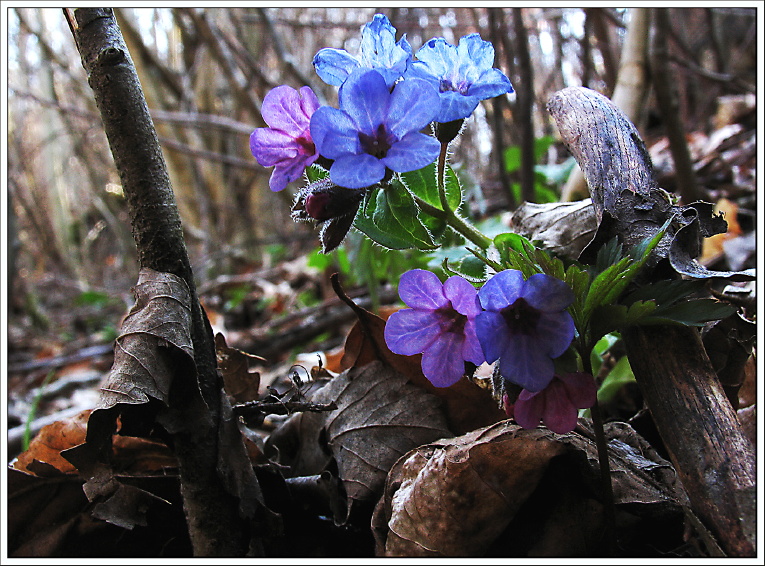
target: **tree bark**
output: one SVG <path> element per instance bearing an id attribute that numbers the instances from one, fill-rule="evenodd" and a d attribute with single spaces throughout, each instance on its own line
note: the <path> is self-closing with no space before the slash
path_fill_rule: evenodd
<path id="1" fill-rule="evenodd" d="M 520 82 L 517 86 L 517 101 L 518 119 L 522 133 L 520 146 L 521 150 L 521 164 L 520 173 L 521 199 L 528 202 L 535 202 L 535 194 L 534 151 L 535 141 L 533 119 L 534 87 L 532 66 L 528 46 L 528 34 L 523 20 L 521 8 L 512 8 L 513 24 L 516 40 L 516 47 L 515 51 L 518 61 L 518 74 Z"/>
<path id="2" fill-rule="evenodd" d="M 614 104 L 622 110 L 629 120 L 637 123 L 644 104 L 648 80 L 648 42 L 650 27 L 650 8 L 631 8 L 627 31 L 622 50 L 620 63 L 612 100 Z M 566 184 L 562 190 L 562 200 L 571 201 L 586 196 L 587 186 L 580 167 L 576 167 L 572 172 Z"/>
<path id="3" fill-rule="evenodd" d="M 735 413 L 724 393 L 695 328 L 658 326 L 627 329 L 622 333 L 636 380 L 690 500 L 691 507 L 728 555 L 742 557 L 755 555 L 754 538 L 756 522 L 756 482 L 754 449 L 743 433 Z M 547 107 L 557 123 L 563 139 L 578 161 L 588 182 L 598 219 L 603 218 L 606 212 L 619 223 L 619 218 L 635 212 L 624 209 L 620 195 L 629 190 L 643 196 L 645 205 L 653 207 L 652 197 L 657 195 L 651 162 L 635 127 L 615 105 L 594 91 L 582 88 L 567 88 L 553 95 Z M 634 241 L 634 234 L 618 233 L 621 242 Z M 621 228 L 634 228 L 630 222 L 623 222 Z"/>
<path id="4" fill-rule="evenodd" d="M 249 523 L 240 517 L 240 500 L 233 494 L 218 470 L 222 443 L 244 450 L 241 437 L 226 437 L 221 422 L 231 411 L 222 389 L 222 381 L 218 372 L 212 331 L 198 300 L 193 275 L 184 240 L 182 227 L 167 169 L 135 68 L 111 9 L 105 8 L 89 8 L 75 10 L 76 26 L 73 30 L 82 61 L 100 113 L 129 209 L 132 230 L 141 267 L 174 274 L 186 282 L 192 297 L 192 336 L 196 375 L 175 375 L 169 397 L 170 409 L 176 411 L 186 426 L 182 430 L 170 432 L 178 459 L 182 497 L 195 556 L 244 556 L 250 544 Z"/>

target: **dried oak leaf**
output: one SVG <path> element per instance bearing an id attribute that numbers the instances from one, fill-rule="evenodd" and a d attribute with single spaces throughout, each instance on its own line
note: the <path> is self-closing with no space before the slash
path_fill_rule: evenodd
<path id="1" fill-rule="evenodd" d="M 346 371 L 331 380 L 309 399 L 314 403 L 335 403 L 338 408 L 330 412 L 314 413 L 310 412 L 295 414 L 270 436 L 266 443 L 267 451 L 278 451 L 279 463 L 289 467 L 288 477 L 311 476 L 320 474 L 335 464 L 347 498 L 345 517 L 335 517 L 336 522 L 345 524 L 357 502 L 372 502 L 380 495 L 389 469 L 398 458 L 416 446 L 451 435 L 446 425 L 440 402 L 437 398 L 410 384 L 404 375 L 378 361 Z"/>
<path id="2" fill-rule="evenodd" d="M 221 333 L 216 333 L 215 338 L 216 354 L 219 367 L 223 378 L 225 392 L 237 403 L 244 403 L 259 398 L 260 374 L 249 370 L 249 363 L 250 359 L 263 360 L 260 356 L 247 353 L 235 348 L 228 347 L 225 338 Z"/>
<path id="3" fill-rule="evenodd" d="M 398 460 L 389 473 L 384 493 L 375 510 L 372 523 L 379 556 L 484 556 L 512 522 L 525 530 L 517 542 L 538 555 L 576 554 L 584 546 L 593 547 L 592 541 L 578 539 L 601 536 L 603 515 L 599 502 L 581 493 L 598 493 L 597 450 L 592 440 L 575 432 L 560 436 L 545 429 L 524 430 L 508 420 L 467 434 L 419 447 Z M 674 497 L 674 473 L 669 464 L 660 458 L 628 426 L 622 424 L 609 430 L 611 466 L 616 504 L 649 515 L 653 521 L 672 513 L 681 516 L 680 504 Z M 559 496 L 545 502 L 546 508 L 526 504 L 537 490 L 558 489 Z M 554 462 L 562 462 L 569 487 L 560 492 L 560 477 L 553 481 L 547 471 Z M 571 516 L 590 517 L 586 525 L 572 526 Z M 574 541 L 576 550 L 554 541 Z M 515 548 L 507 550 L 510 555 L 524 554 Z M 570 536 L 573 527 L 577 536 Z"/>
<path id="4" fill-rule="evenodd" d="M 62 474 L 76 474 L 76 468 L 61 455 L 61 451 L 80 444 L 85 441 L 87 421 L 92 410 L 87 409 L 70 418 L 60 420 L 43 427 L 30 443 L 28 449 L 22 453 L 12 462 L 11 467 L 24 472 L 43 477 L 50 477 Z"/>

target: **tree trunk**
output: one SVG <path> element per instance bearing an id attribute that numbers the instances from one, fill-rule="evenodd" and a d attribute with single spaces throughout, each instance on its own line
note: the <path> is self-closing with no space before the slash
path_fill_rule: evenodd
<path id="1" fill-rule="evenodd" d="M 79 52 L 98 106 L 129 209 L 132 230 L 141 267 L 174 274 L 184 280 L 191 292 L 192 324 L 191 332 L 196 375 L 175 375 L 169 396 L 170 404 L 182 400 L 177 406 L 172 407 L 184 422 L 184 430 L 170 431 L 179 464 L 181 491 L 195 556 L 244 556 L 250 545 L 249 523 L 240 517 L 240 500 L 234 495 L 219 471 L 221 451 L 234 447 L 244 453 L 241 437 L 234 426 L 235 436 L 227 437 L 221 422 L 231 411 L 222 389 L 222 381 L 217 371 L 215 348 L 211 328 L 197 298 L 195 283 L 184 241 L 181 222 L 165 163 L 135 68 L 111 9 L 105 8 L 88 8 L 75 10 L 76 27 L 74 31 Z M 257 482 L 250 468 L 251 480 Z"/>

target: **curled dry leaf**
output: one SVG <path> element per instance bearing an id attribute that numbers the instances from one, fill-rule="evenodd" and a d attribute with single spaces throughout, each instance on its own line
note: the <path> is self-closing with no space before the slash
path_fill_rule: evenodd
<path id="1" fill-rule="evenodd" d="M 598 491 L 597 452 L 593 440 L 576 433 L 559 435 L 544 429 L 523 430 L 508 420 L 464 435 L 417 448 L 399 460 L 389 473 L 383 497 L 378 503 L 372 518 L 378 556 L 483 556 L 498 544 L 498 537 L 505 539 L 500 545 L 508 555 L 571 555 L 596 548 L 603 531 L 603 516 L 601 504 L 590 495 Z M 662 521 L 668 516 L 683 517 L 674 494 L 674 471 L 627 424 L 609 429 L 611 462 L 616 504 L 632 512 L 640 513 L 651 521 Z M 571 517 L 588 517 L 586 524 L 572 525 Z M 553 492 L 555 497 L 544 497 Z"/>
<path id="2" fill-rule="evenodd" d="M 550 203 L 537 203 L 525 202 L 516 209 L 511 218 L 511 229 L 533 241 L 540 241 L 544 248 L 558 255 L 571 258 L 578 258 L 583 249 L 593 238 L 597 229 L 597 222 L 594 207 L 590 198 L 574 202 Z"/>
<path id="3" fill-rule="evenodd" d="M 137 301 L 124 320 L 121 333 L 116 340 L 114 364 L 102 387 L 102 395 L 98 408 L 109 408 L 119 403 L 134 404 L 143 404 L 154 398 L 166 404 L 172 381 L 178 364 L 176 355 L 182 355 L 193 361 L 193 348 L 191 334 L 191 299 L 188 287 L 184 280 L 172 274 L 144 268 L 140 271 L 138 282 L 133 291 Z"/>
<path id="4" fill-rule="evenodd" d="M 331 467 L 334 461 L 347 498 L 346 516 L 334 518 L 339 524 L 347 521 L 356 502 L 370 502 L 380 495 L 389 469 L 398 458 L 412 448 L 439 438 L 451 436 L 446 424 L 439 399 L 408 383 L 407 378 L 378 361 L 348 370 L 331 380 L 309 400 L 314 403 L 336 403 L 337 409 L 330 412 L 318 413 L 301 413 L 293 416 L 270 436 L 267 442 L 267 451 L 278 452 L 280 464 L 289 466 L 289 477 L 310 476 L 320 474 Z"/>
<path id="5" fill-rule="evenodd" d="M 260 373 L 249 371 L 249 360 L 264 360 L 264 358 L 227 346 L 225 338 L 221 333 L 217 333 L 215 337 L 216 353 L 218 364 L 223 378 L 225 392 L 237 403 L 244 403 L 258 398 L 260 382 Z"/>

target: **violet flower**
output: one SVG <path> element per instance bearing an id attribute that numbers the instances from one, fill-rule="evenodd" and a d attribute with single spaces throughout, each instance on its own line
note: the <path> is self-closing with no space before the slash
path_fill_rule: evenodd
<path id="1" fill-rule="evenodd" d="M 261 109 L 264 121 L 268 124 L 269 128 L 258 128 L 251 134 L 250 143 L 251 152 L 261 166 L 275 166 L 269 182 L 272 191 L 281 191 L 287 184 L 300 178 L 306 168 L 319 158 L 319 154 L 312 139 L 310 131 L 310 119 L 319 106 L 318 99 L 310 87 L 305 86 L 298 91 L 286 84 L 274 88 L 265 95 Z"/>
<path id="2" fill-rule="evenodd" d="M 475 318 L 480 310 L 475 288 L 466 280 L 458 276 L 452 276 L 442 284 L 434 273 L 420 269 L 414 269 L 403 274 L 400 280 L 399 291 L 401 298 L 410 308 L 395 312 L 387 320 L 384 333 L 386 343 L 392 352 L 404 355 L 422 354 L 422 370 L 426 378 L 436 387 L 447 387 L 457 382 L 465 372 L 465 361 L 479 365 L 485 360 L 475 333 Z"/>
<path id="3" fill-rule="evenodd" d="M 311 121 L 311 134 L 321 156 L 335 160 L 330 169 L 331 180 L 337 185 L 348 188 L 362 188 L 371 186 L 383 179 L 387 170 L 406 172 L 419 169 L 435 161 L 440 151 L 440 144 L 436 139 L 418 132 L 434 119 L 439 107 L 438 94 L 427 82 L 415 79 L 400 82 L 391 91 L 380 73 L 375 70 L 361 70 L 353 73 L 339 89 L 339 109 L 324 106 L 315 111 Z"/>
<path id="4" fill-rule="evenodd" d="M 485 283 L 478 293 L 481 305 L 485 310 L 476 317 L 476 332 L 487 361 L 491 363 L 499 359 L 499 371 L 503 378 L 532 392 L 538 392 L 545 388 L 553 378 L 554 370 L 553 359 L 559 357 L 569 348 L 575 333 L 574 321 L 566 309 L 574 300 L 573 292 L 565 282 L 545 274 L 534 274 L 526 281 L 519 270 L 505 270 L 496 274 Z"/>
<path id="5" fill-rule="evenodd" d="M 402 76 L 412 58 L 412 50 L 404 35 L 399 42 L 395 42 L 396 29 L 392 26 L 388 18 L 381 14 L 376 14 L 371 22 L 365 25 L 362 31 L 361 50 L 359 58 L 353 56 L 344 50 L 329 48 L 321 49 L 314 57 L 313 64 L 319 77 L 328 84 L 340 87 L 352 72 L 359 68 L 376 69 L 383 76 L 388 87 L 392 86 L 396 80 Z"/>
<path id="6" fill-rule="evenodd" d="M 462 36 L 457 46 L 450 44 L 443 38 L 433 38 L 416 52 L 417 61 L 411 62 L 405 74 L 405 79 L 418 78 L 428 81 L 440 92 L 441 106 L 436 122 L 443 123 L 466 118 L 474 111 L 480 101 L 514 91 L 510 81 L 499 69 L 493 68 L 495 54 L 493 45 L 487 41 L 483 41 L 478 33 Z"/>
<path id="7" fill-rule="evenodd" d="M 559 434 L 564 434 L 572 431 L 577 426 L 578 410 L 592 407 L 595 403 L 597 396 L 597 390 L 593 377 L 586 372 L 556 374 L 547 387 L 538 392 L 531 392 L 527 390 L 522 390 L 514 405 L 509 405 L 505 398 L 505 409 L 508 415 L 514 418 L 521 427 L 528 429 L 536 428 L 541 420 L 548 429 Z"/>

